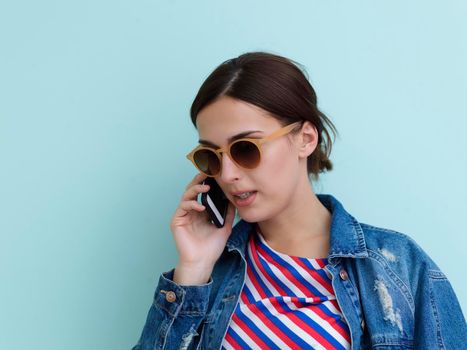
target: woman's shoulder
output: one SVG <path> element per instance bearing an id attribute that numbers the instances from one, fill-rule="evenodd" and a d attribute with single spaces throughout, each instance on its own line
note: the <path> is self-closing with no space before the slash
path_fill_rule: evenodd
<path id="1" fill-rule="evenodd" d="M 365 223 L 360 223 L 364 236 L 367 250 L 370 258 L 378 259 L 394 268 L 409 269 L 413 271 L 415 269 L 423 269 L 440 271 L 440 269 L 429 255 L 414 238 L 407 234 L 394 229 L 385 228 Z"/>
<path id="2" fill-rule="evenodd" d="M 419 248 L 419 246 L 413 238 L 409 234 L 393 229 L 377 226 L 362 222 L 359 222 L 360 226 L 362 229 L 367 244 L 373 245 L 377 245 L 400 244 L 404 244 L 413 245 L 414 248 Z"/>

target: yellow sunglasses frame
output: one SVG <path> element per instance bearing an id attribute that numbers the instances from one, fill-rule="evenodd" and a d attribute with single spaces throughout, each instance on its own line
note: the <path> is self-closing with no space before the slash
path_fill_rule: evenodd
<path id="1" fill-rule="evenodd" d="M 243 141 L 248 141 L 254 143 L 257 147 L 259 151 L 260 155 L 260 162 L 262 157 L 262 144 L 285 135 L 292 131 L 295 127 L 302 123 L 300 122 L 294 122 L 294 123 L 287 125 L 264 137 L 259 139 L 255 138 L 244 138 L 238 139 L 232 142 L 225 147 L 217 149 L 211 147 L 200 145 L 195 148 L 189 153 L 185 157 L 190 160 L 199 171 L 209 177 L 214 177 L 218 175 L 220 171 L 215 175 L 209 175 L 207 174 L 199 168 L 194 159 L 194 154 L 198 151 L 204 149 L 210 150 L 215 153 L 219 160 L 220 164 L 220 168 L 222 169 L 222 153 L 226 153 L 233 162 L 239 167 L 247 170 L 251 170 L 251 168 L 246 168 L 236 162 L 231 155 L 230 150 L 233 145 L 238 142 Z"/>

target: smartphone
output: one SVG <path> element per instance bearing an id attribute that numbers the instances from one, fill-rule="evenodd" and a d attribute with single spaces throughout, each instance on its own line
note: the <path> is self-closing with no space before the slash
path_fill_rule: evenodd
<path id="1" fill-rule="evenodd" d="M 201 202 L 205 207 L 212 222 L 219 228 L 224 227 L 229 201 L 220 187 L 214 178 L 208 176 L 202 183 L 211 186 L 208 192 L 201 193 Z"/>

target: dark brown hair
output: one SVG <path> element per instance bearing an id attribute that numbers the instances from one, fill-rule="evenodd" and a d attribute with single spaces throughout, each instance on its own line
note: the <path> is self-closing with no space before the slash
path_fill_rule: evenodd
<path id="1" fill-rule="evenodd" d="M 326 125 L 330 128 L 335 138 L 338 133 L 334 125 L 317 107 L 317 96 L 308 79 L 307 72 L 303 66 L 292 60 L 275 54 L 264 52 L 247 52 L 235 58 L 226 60 L 213 71 L 202 84 L 193 102 L 190 111 L 191 119 L 196 128 L 196 119 L 199 112 L 210 103 L 222 96 L 229 96 L 255 105 L 267 111 L 283 125 L 299 121 L 303 122 L 309 121 L 316 127 L 319 137 L 317 147 L 307 159 L 307 168 L 308 174 L 314 180 L 319 180 L 319 173 L 332 170 L 333 166 L 329 158 L 332 147 L 332 141 Z"/>

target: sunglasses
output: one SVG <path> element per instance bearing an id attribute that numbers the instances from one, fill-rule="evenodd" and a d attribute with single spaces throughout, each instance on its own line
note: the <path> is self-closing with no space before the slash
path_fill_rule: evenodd
<path id="1" fill-rule="evenodd" d="M 300 124 L 300 122 L 295 122 L 279 129 L 269 135 L 259 139 L 247 138 L 242 138 L 234 141 L 225 147 L 218 149 L 214 149 L 210 147 L 199 145 L 186 156 L 195 166 L 199 171 L 210 177 L 215 177 L 220 173 L 222 165 L 222 153 L 226 153 L 235 164 L 240 167 L 246 169 L 252 169 L 257 167 L 260 162 L 262 154 L 262 144 L 287 134 Z"/>

